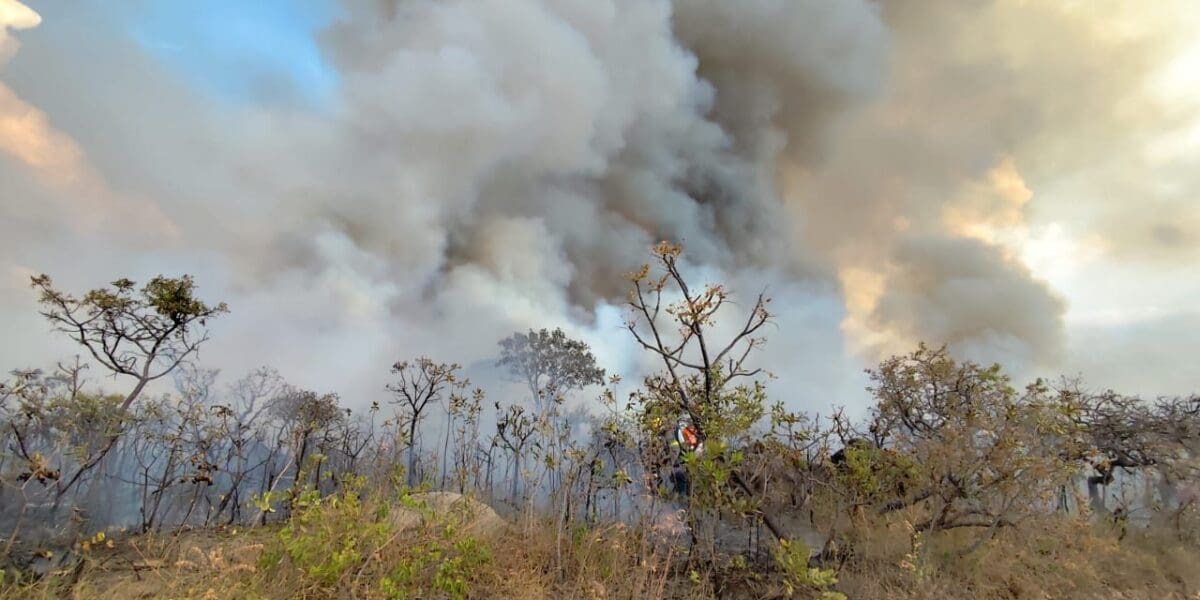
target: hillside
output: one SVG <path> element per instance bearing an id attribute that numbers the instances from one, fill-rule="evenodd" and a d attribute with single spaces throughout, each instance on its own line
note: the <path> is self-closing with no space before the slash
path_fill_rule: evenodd
<path id="1" fill-rule="evenodd" d="M 752 364 L 772 316 L 764 293 L 742 312 L 735 331 L 717 329 L 714 316 L 738 307 L 723 285 L 689 286 L 681 269 L 682 248 L 664 242 L 653 249 L 654 262 L 631 275 L 629 332 L 662 368 L 618 392 L 622 378 L 608 375 L 588 346 L 557 329 L 517 332 L 501 340 L 497 367 L 528 386 L 529 397 L 489 402 L 458 365 L 421 357 L 392 364 L 389 401 L 355 413 L 336 394 L 296 388 L 271 369 L 259 369 L 222 391 L 215 373 L 184 362 L 207 340 L 207 323 L 228 311 L 197 299 L 192 278 L 157 278 L 140 288 L 127 279 L 78 297 L 59 290 L 47 276 L 33 277 L 47 320 L 95 355 L 100 366 L 137 382 L 124 395 L 96 391 L 83 384 L 83 363 L 59 363 L 55 372 L 19 371 L 0 388 L 7 476 L 0 513 L 4 531 L 0 592 L 12 597 L 389 598 L 862 598 L 1193 598 L 1200 590 L 1197 472 L 1200 396 L 1154 399 L 1087 390 L 1078 380 L 1033 381 L 1020 390 L 1001 366 L 956 360 L 946 347 L 925 346 L 887 359 L 867 372 L 873 403 L 866 417 L 799 413 L 768 397 L 762 369 Z M 568 411 L 565 396 L 591 387 L 602 390 L 588 406 Z M 174 373 L 178 395 L 152 396 L 146 385 Z"/>
<path id="2" fill-rule="evenodd" d="M 297 523 L 245 529 L 233 528 L 183 531 L 168 535 L 124 536 L 94 540 L 80 552 L 84 560 L 33 585 L 1 587 L 5 598 L 73 597 L 78 598 L 507 598 L 669 599 L 732 598 L 848 598 L 875 600 L 894 598 L 1112 598 L 1195 598 L 1200 589 L 1194 543 L 1137 532 L 1123 536 L 1113 527 L 1070 520 L 1042 523 L 1043 527 L 1024 535 L 1002 533 L 984 547 L 963 556 L 960 551 L 967 538 L 940 540 L 927 549 L 899 524 L 857 529 L 862 550 L 841 562 L 835 577 L 795 569 L 786 553 L 747 559 L 743 554 L 720 554 L 700 564 L 689 560 L 686 544 L 650 527 L 608 525 L 556 532 L 551 521 L 506 522 L 485 506 L 451 493 L 401 495 L 385 511 L 372 500 L 362 504 L 330 498 L 299 513 Z"/>

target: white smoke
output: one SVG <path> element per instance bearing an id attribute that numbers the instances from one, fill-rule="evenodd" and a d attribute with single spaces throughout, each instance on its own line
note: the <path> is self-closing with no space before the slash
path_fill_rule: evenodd
<path id="1" fill-rule="evenodd" d="M 861 365 L 923 339 L 978 360 L 1002 359 L 1022 367 L 1053 366 L 1064 354 L 1063 301 L 1005 245 L 1007 231 L 1027 227 L 1053 163 L 1072 168 L 1097 163 L 1095 146 L 1114 147 L 1122 130 L 1145 130 L 1140 120 L 1106 114 L 1101 128 L 1072 113 L 1055 81 L 1070 73 L 1084 103 L 1099 115 L 1161 52 L 1147 42 L 1114 42 L 1042 3 L 938 4 L 860 0 L 435 0 L 346 1 L 337 21 L 318 37 L 324 54 L 338 72 L 339 88 L 322 108 L 213 102 L 159 63 L 115 24 L 138 10 L 86 4 L 71 10 L 48 4 L 3 73 L 4 82 L 78 146 L 115 197 L 149 199 L 175 234 L 161 238 L 110 216 L 107 229 L 73 229 L 72 190 L 45 184 L 25 162 L 0 155 L 6 218 L 0 238 L 0 327 L 28 338 L 42 334 L 23 275 L 44 270 L 75 290 L 119 276 L 194 273 L 205 297 L 228 301 L 234 312 L 219 321 L 201 359 L 232 372 L 271 363 L 300 385 L 339 392 L 355 406 L 381 397 L 388 364 L 420 353 L 473 366 L 491 362 L 499 339 L 517 329 L 560 326 L 591 343 L 607 368 L 632 375 L 645 365 L 619 325 L 625 273 L 645 261 L 652 242 L 682 241 L 699 280 L 729 282 L 745 303 L 766 286 L 779 316 L 762 362 L 779 375 L 772 392 L 795 406 L 820 409 L 861 398 Z M 1036 27 L 1027 44 L 1042 51 L 1069 34 L 1102 58 L 1028 58 L 1013 22 L 1039 16 L 1064 28 Z M 0 351 L 0 363 L 15 367 L 49 361 L 70 347 L 33 341 Z M 1050 144 L 1045 130 L 1058 121 L 1069 139 Z"/>
<path id="2" fill-rule="evenodd" d="M 408 352 L 437 347 L 468 363 L 486 359 L 495 352 L 495 341 L 518 327 L 562 326 L 597 345 L 601 356 L 620 357 L 637 351 L 613 324 L 595 316 L 617 313 L 627 272 L 646 260 L 648 247 L 661 238 L 684 241 L 691 262 L 708 267 L 709 280 L 744 280 L 747 299 L 771 282 L 788 291 L 789 303 L 777 303 L 784 325 L 805 325 L 802 343 L 773 359 L 780 365 L 845 362 L 837 326 L 841 313 L 833 285 L 801 285 L 772 157 L 746 151 L 714 113 L 722 93 L 739 94 L 738 81 L 726 90 L 701 76 L 702 61 L 675 34 L 689 7 L 663 2 L 616 0 L 608 2 L 415 2 L 347 5 L 347 19 L 330 29 L 322 39 L 344 83 L 333 117 L 304 123 L 324 147 L 300 168 L 309 175 L 297 181 L 290 169 L 278 172 L 277 186 L 301 190 L 278 203 L 297 214 L 252 253 L 277 260 L 253 263 L 252 276 L 272 281 L 293 270 L 321 280 L 356 263 L 341 256 L 330 258 L 318 243 L 333 232 L 349 248 L 380 259 L 376 268 L 357 268 L 352 297 L 381 299 L 391 311 L 372 318 L 393 328 Z M 778 62 L 768 69 L 789 77 L 777 94 L 803 89 L 830 100 L 826 115 L 853 108 L 877 89 L 880 82 L 846 81 L 841 66 L 864 71 L 861 81 L 882 75 L 882 29 L 877 12 L 864 5 L 827 18 L 866 20 L 862 27 L 843 27 L 842 51 L 851 50 L 845 65 L 825 64 L 836 57 L 806 57 L 760 48 L 747 61 Z M 762 15 L 761 24 L 822 33 L 823 10 L 813 9 Z M 793 118 L 788 130 L 802 136 L 801 119 Z M 798 398 L 797 388 L 799 380 L 779 386 Z M 769 14 L 787 3 L 760 3 Z M 812 373 L 844 373 L 846 369 L 813 368 Z M 803 75 L 818 63 L 825 74 Z M 771 275 L 755 277 L 740 274 L 745 269 Z M 765 131 L 776 127 L 769 120 L 757 125 Z"/>

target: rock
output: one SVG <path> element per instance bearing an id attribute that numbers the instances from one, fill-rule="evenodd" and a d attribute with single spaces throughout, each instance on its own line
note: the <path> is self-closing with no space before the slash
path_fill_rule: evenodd
<path id="1" fill-rule="evenodd" d="M 459 527 L 474 535 L 489 535 L 498 531 L 506 525 L 506 521 L 487 505 L 472 498 L 451 492 L 426 492 L 412 495 L 412 498 L 422 505 L 426 510 L 413 509 L 406 506 L 394 506 L 389 516 L 392 524 L 400 530 L 416 528 L 423 524 L 428 517 L 446 518 Z"/>

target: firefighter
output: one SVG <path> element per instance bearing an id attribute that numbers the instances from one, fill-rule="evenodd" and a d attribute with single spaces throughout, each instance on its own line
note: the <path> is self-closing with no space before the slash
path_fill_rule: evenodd
<path id="1" fill-rule="evenodd" d="M 682 454 L 689 451 L 697 455 L 703 453 L 703 443 L 700 439 L 695 428 L 685 420 L 681 419 L 678 423 L 675 432 L 675 439 L 672 445 L 678 449 L 679 453 L 675 460 L 675 465 L 668 478 L 673 492 L 681 497 L 687 497 L 690 490 L 688 478 L 686 470 L 682 464 Z"/>

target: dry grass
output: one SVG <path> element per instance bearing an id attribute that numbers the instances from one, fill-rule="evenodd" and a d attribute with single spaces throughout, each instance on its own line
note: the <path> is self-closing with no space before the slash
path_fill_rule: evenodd
<path id="1" fill-rule="evenodd" d="M 444 498 L 434 497 L 415 509 L 393 507 L 381 518 L 378 503 L 368 501 L 356 508 L 328 503 L 309 516 L 318 517 L 307 525 L 185 532 L 167 536 L 135 536 L 90 548 L 78 570 L 62 570 L 29 585 L 0 587 L 0 598 L 342 598 L 490 598 L 513 599 L 558 598 L 631 599 L 713 597 L 704 577 L 691 581 L 682 570 L 686 561 L 677 551 L 642 534 L 640 529 L 621 524 L 558 530 L 551 521 L 531 520 L 516 524 L 500 521 L 490 510 L 484 515 L 462 512 Z M 340 549 L 346 548 L 349 539 L 361 550 L 357 558 L 335 568 L 329 566 Z M 390 588 L 383 582 L 386 577 L 400 582 Z"/>
<path id="2" fill-rule="evenodd" d="M 78 572 L 60 573 L 29 586 L 4 588 L 0 596 L 18 598 L 462 598 L 533 599 L 551 598 L 612 599 L 766 598 L 785 597 L 778 575 L 768 573 L 771 564 L 749 564 L 735 557 L 690 564 L 685 550 L 652 536 L 648 529 L 617 524 L 559 530 L 552 521 L 534 520 L 479 528 L 468 518 L 449 519 L 426 510 L 418 522 L 392 515 L 380 520 L 374 502 L 356 508 L 321 506 L 320 522 L 291 530 L 278 526 L 248 530 L 229 529 L 187 532 L 172 536 L 137 536 L 92 548 Z M 838 573 L 837 591 L 854 600 L 922 598 L 1200 598 L 1200 561 L 1195 544 L 1165 530 L 1130 530 L 1122 537 L 1114 527 L 1059 516 L 997 532 L 993 539 L 968 552 L 980 532 L 961 529 L 924 541 L 898 520 L 855 528 L 842 541 L 853 547 Z M 334 555 L 348 538 L 363 544 L 361 557 L 323 575 L 312 566 Z M 352 534 L 348 515 L 361 520 L 356 526 L 364 532 L 378 526 L 377 536 Z M 297 548 L 316 543 L 316 562 L 306 562 Z M 412 577 L 389 589 L 382 581 L 405 571 Z M 819 592 L 800 588 L 793 598 L 819 598 Z"/>
<path id="3" fill-rule="evenodd" d="M 1076 519 L 1049 516 L 1043 520 L 1000 531 L 989 541 L 970 552 L 980 533 L 976 531 L 947 531 L 931 542 L 922 542 L 902 527 L 877 528 L 859 546 L 860 555 L 842 567 L 838 589 L 851 598 L 869 600 L 916 598 L 972 599 L 977 598 L 1113 598 L 1200 599 L 1200 555 L 1197 547 L 1163 530 L 1129 531 L 1123 539 L 1113 526 Z"/>

